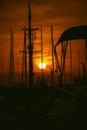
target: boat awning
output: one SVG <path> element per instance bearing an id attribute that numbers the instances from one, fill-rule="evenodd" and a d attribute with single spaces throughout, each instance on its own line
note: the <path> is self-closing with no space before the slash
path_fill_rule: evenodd
<path id="1" fill-rule="evenodd" d="M 60 43 L 64 41 L 72 40 L 81 39 L 87 39 L 87 25 L 82 25 L 80 26 L 72 27 L 65 30 L 60 37 L 56 45 L 54 46 L 56 46 Z"/>

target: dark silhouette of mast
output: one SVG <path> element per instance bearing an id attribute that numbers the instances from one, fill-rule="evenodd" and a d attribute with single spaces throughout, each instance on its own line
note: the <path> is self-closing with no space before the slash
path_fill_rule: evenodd
<path id="1" fill-rule="evenodd" d="M 86 72 L 86 76 L 87 74 L 87 38 L 85 41 L 85 62 Z"/>
<path id="2" fill-rule="evenodd" d="M 72 82 L 72 50 L 71 39 L 70 41 L 70 72 L 71 84 Z"/>
<path id="3" fill-rule="evenodd" d="M 9 79 L 8 83 L 9 85 L 13 85 L 14 79 L 14 49 L 13 36 L 13 31 L 11 27 L 10 36 L 11 34 L 10 45 L 10 60 L 9 73 Z"/>
<path id="4" fill-rule="evenodd" d="M 80 57 L 79 48 L 78 51 L 78 81 L 80 78 Z"/>
<path id="5" fill-rule="evenodd" d="M 32 87 L 33 85 L 33 50 L 32 37 L 31 30 L 32 32 L 31 23 L 31 14 L 30 5 L 30 1 L 28 0 L 28 28 L 29 30 L 28 31 L 29 43 L 28 47 L 29 51 L 29 87 Z"/>
<path id="6" fill-rule="evenodd" d="M 53 35 L 53 26 L 51 24 L 51 36 L 52 48 L 52 74 L 51 72 L 52 79 L 52 83 L 51 85 L 53 88 L 54 84 L 54 48 Z"/>
<path id="7" fill-rule="evenodd" d="M 31 16 L 31 12 L 30 5 L 30 1 L 28 0 L 28 33 L 29 43 L 28 47 L 29 51 L 29 87 L 32 87 L 33 85 L 33 78 L 34 74 L 33 71 L 33 31 L 40 30 L 37 28 L 32 28 L 32 24 L 30 23 L 32 23 L 31 19 L 32 21 Z"/>
<path id="8" fill-rule="evenodd" d="M 43 63 L 43 48 L 42 35 L 42 24 L 41 26 L 41 63 Z M 41 83 L 44 83 L 44 69 L 41 69 Z"/>
<path id="9" fill-rule="evenodd" d="M 23 28 L 25 29 L 24 32 L 24 39 L 23 52 L 23 57 L 22 70 L 22 85 L 23 83 L 26 87 L 27 85 L 27 62 L 26 51 L 27 53 L 26 46 L 26 26 Z"/>
<path id="10" fill-rule="evenodd" d="M 30 5 L 30 1 L 28 0 L 28 28 L 23 28 L 21 29 L 25 31 L 26 29 L 28 32 L 29 33 L 25 35 L 28 35 L 28 48 L 29 52 L 28 50 L 29 54 L 29 87 L 32 87 L 33 85 L 33 74 L 34 76 L 33 69 L 33 31 L 40 30 L 37 28 L 32 28 L 31 19 L 31 12 Z M 27 70 L 26 69 L 26 71 L 27 71 Z"/>

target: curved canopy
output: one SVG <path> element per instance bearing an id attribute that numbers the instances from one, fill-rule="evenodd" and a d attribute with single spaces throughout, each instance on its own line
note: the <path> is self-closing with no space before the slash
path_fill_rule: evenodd
<path id="1" fill-rule="evenodd" d="M 67 29 L 63 32 L 56 45 L 54 46 L 56 46 L 61 42 L 70 40 L 81 39 L 87 39 L 87 25 L 83 25 L 79 26 L 73 27 Z"/>

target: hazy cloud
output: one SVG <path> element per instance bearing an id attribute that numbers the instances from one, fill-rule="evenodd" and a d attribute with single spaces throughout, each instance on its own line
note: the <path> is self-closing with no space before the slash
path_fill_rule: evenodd
<path id="1" fill-rule="evenodd" d="M 85 0 L 53 0 L 30 0 L 31 2 L 32 20 L 35 23 L 53 23 L 53 24 L 55 23 L 62 24 L 66 22 L 67 23 L 73 24 L 73 22 L 79 24 L 86 24 L 87 20 L 86 13 L 87 15 L 87 1 Z M 14 25 L 17 26 L 17 24 L 20 25 L 27 24 L 27 16 L 28 14 L 27 9 L 28 11 L 27 6 L 28 0 L 0 0 L 0 25 L 2 29 L 2 26 L 8 26 L 8 24 Z"/>

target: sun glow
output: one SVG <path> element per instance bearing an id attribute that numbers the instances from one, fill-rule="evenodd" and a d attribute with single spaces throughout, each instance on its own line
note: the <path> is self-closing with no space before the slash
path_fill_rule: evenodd
<path id="1" fill-rule="evenodd" d="M 45 69 L 46 67 L 46 63 L 43 62 L 39 64 L 39 68 L 41 69 Z"/>

